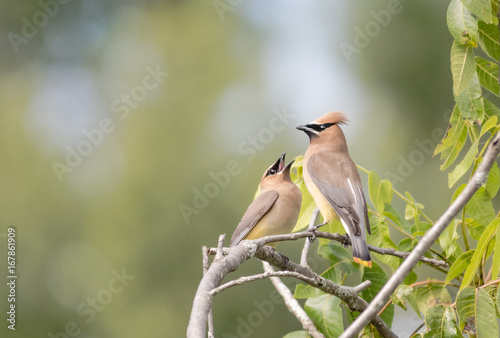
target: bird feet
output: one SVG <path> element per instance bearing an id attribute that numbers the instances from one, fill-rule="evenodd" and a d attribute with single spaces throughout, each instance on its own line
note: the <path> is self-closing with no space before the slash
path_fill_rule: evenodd
<path id="1" fill-rule="evenodd" d="M 341 236 L 342 238 L 340 242 L 344 247 L 345 248 L 347 248 L 349 245 L 351 241 L 350 242 L 350 238 L 348 234 L 347 233 Z"/>
<path id="2" fill-rule="evenodd" d="M 309 237 L 309 241 L 312 243 L 314 242 L 316 238 L 316 234 L 315 231 L 321 227 L 329 223 L 327 222 L 323 222 L 323 223 L 313 226 L 309 231 L 313 234 L 311 235 L 313 236 Z"/>

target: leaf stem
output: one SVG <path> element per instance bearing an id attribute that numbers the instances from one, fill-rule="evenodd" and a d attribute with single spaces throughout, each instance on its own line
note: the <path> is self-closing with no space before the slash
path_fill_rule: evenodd
<path id="1" fill-rule="evenodd" d="M 470 249 L 468 238 L 466 231 L 465 218 L 465 214 L 466 206 L 464 206 L 462 214 L 462 219 L 461 224 L 462 234 L 466 251 L 469 251 Z"/>

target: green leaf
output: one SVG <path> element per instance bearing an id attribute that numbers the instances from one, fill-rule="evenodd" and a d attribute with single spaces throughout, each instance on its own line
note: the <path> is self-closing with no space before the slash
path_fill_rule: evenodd
<path id="1" fill-rule="evenodd" d="M 455 167 L 453 171 L 448 174 L 448 184 L 449 188 L 453 187 L 456 182 L 467 172 L 473 163 L 478 150 L 479 138 L 471 147 L 465 156 L 459 164 Z"/>
<path id="2" fill-rule="evenodd" d="M 453 86 L 455 95 L 459 95 L 465 88 L 467 88 L 473 77 L 475 73 L 475 62 L 473 48 L 467 46 L 461 45 L 454 40 L 451 50 L 451 69 L 453 78 L 454 88 Z"/>
<path id="3" fill-rule="evenodd" d="M 322 295 L 322 296 L 310 298 L 305 303 L 304 309 L 319 330 L 327 337 L 338 337 L 344 330 L 343 326 L 342 313 L 340 306 L 340 299 L 331 295 Z"/>
<path id="4" fill-rule="evenodd" d="M 301 208 L 297 222 L 292 232 L 296 232 L 308 227 L 312 217 L 313 212 L 316 208 L 316 205 L 309 192 L 305 193 L 302 188 L 306 189 L 304 184 L 300 189 L 302 193 L 302 203 Z"/>
<path id="5" fill-rule="evenodd" d="M 500 268 L 500 226 L 497 226 L 495 233 L 495 245 L 493 253 L 493 258 L 491 270 L 491 278 L 495 280 L 497 278 Z"/>
<path id="6" fill-rule="evenodd" d="M 398 249 L 399 251 L 410 252 L 417 243 L 418 242 L 410 238 L 405 238 L 401 240 L 398 245 Z"/>
<path id="7" fill-rule="evenodd" d="M 449 30 L 456 42 L 472 47 L 477 47 L 478 29 L 478 20 L 471 12 L 464 7 L 460 0 L 452 0 L 448 8 L 447 15 L 447 22 Z"/>
<path id="8" fill-rule="evenodd" d="M 496 293 L 496 302 L 497 310 L 500 314 L 500 285 L 499 283 Z"/>
<path id="9" fill-rule="evenodd" d="M 500 170 L 496 162 L 495 162 L 492 167 L 488 175 L 488 177 L 485 186 L 486 191 L 491 199 L 495 197 L 499 189 L 500 185 Z"/>
<path id="10" fill-rule="evenodd" d="M 486 290 L 482 289 L 476 289 L 472 287 L 467 287 L 459 291 L 457 296 L 456 305 L 461 329 L 465 332 L 475 335 L 479 338 L 494 337 L 498 337 L 499 331 L 498 324 L 496 318 L 496 314 L 494 302 Z"/>
<path id="11" fill-rule="evenodd" d="M 456 198 L 457 198 L 464 189 L 465 188 L 467 184 L 465 183 L 461 185 L 457 188 L 452 197 L 451 203 L 450 204 L 454 202 Z"/>
<path id="12" fill-rule="evenodd" d="M 329 223 L 325 225 L 321 228 L 323 232 L 338 233 L 345 233 L 345 229 L 340 221 L 336 219 L 332 219 Z M 330 244 L 331 242 L 329 239 L 319 238 L 319 246 Z"/>
<path id="13" fill-rule="evenodd" d="M 466 125 L 468 129 L 469 138 L 473 144 L 475 142 L 479 139 L 479 125 L 482 124 L 482 120 L 477 120 L 473 122 L 470 120 L 469 119 L 466 123 Z M 482 119 L 484 119 L 484 111 L 483 109 L 483 114 Z"/>
<path id="14" fill-rule="evenodd" d="M 492 116 L 488 118 L 488 119 L 483 125 L 481 129 L 480 136 L 480 137 L 482 136 L 491 129 L 495 128 L 497 126 L 498 118 L 497 116 Z"/>
<path id="15" fill-rule="evenodd" d="M 490 24 L 492 23 L 497 24 L 498 20 L 493 16 L 491 3 L 490 0 L 462 0 L 462 2 L 467 9 L 478 17 L 485 22 Z"/>
<path id="16" fill-rule="evenodd" d="M 302 193 L 302 201 L 301 208 L 297 222 L 292 232 L 299 231 L 309 226 L 310 221 L 313 213 L 316 208 L 316 205 L 306 186 L 302 175 L 303 173 L 303 156 L 297 156 L 292 166 L 292 170 L 296 169 L 296 174 L 292 171 L 293 175 L 292 179 Z"/>
<path id="17" fill-rule="evenodd" d="M 445 306 L 439 304 L 432 307 L 428 310 L 425 316 L 425 323 L 427 327 L 428 331 L 424 333 L 424 337 L 435 338 L 437 337 L 442 338 L 453 338 L 462 337 L 459 329 L 457 326 L 453 309 L 449 306 L 445 307 Z"/>
<path id="18" fill-rule="evenodd" d="M 363 290 L 361 295 L 367 302 L 371 302 L 376 295 L 382 288 L 388 280 L 388 278 L 383 270 L 376 262 L 372 262 L 372 268 L 370 269 L 365 268 L 363 271 L 362 281 L 370 280 L 372 284 L 367 289 Z M 391 328 L 394 315 L 394 307 L 391 303 L 381 314 L 380 316 L 385 323 Z"/>
<path id="19" fill-rule="evenodd" d="M 310 338 L 311 336 L 304 330 L 300 330 L 302 331 L 297 331 L 291 332 L 284 336 L 283 338 Z"/>
<path id="20" fill-rule="evenodd" d="M 498 97 L 500 94 L 500 88 L 498 83 L 499 65 L 491 61 L 486 60 L 480 57 L 476 57 L 476 69 L 479 79 L 480 84 L 485 88 Z"/>
<path id="21" fill-rule="evenodd" d="M 443 171 L 449 167 L 455 161 L 459 154 L 465 144 L 467 137 L 467 129 L 463 123 L 459 136 L 457 140 L 451 147 L 444 150 L 441 154 L 441 159 L 445 159 L 444 163 L 441 165 L 440 170 Z"/>
<path id="22" fill-rule="evenodd" d="M 469 264 L 473 254 L 475 250 L 470 250 L 465 252 L 457 258 L 450 268 L 448 273 L 446 277 L 445 284 L 447 284 L 456 277 L 460 275 L 461 273 L 465 271 L 465 270 Z"/>
<path id="23" fill-rule="evenodd" d="M 333 269 L 338 272 L 342 275 L 347 274 L 348 276 L 352 275 L 358 271 L 357 267 L 353 264 L 352 255 L 349 251 L 342 246 L 335 243 L 329 243 L 318 248 L 318 253 L 330 262 L 330 268 L 326 271 Z M 341 282 L 337 280 L 336 282 Z"/>
<path id="24" fill-rule="evenodd" d="M 474 75 L 468 86 L 458 95 L 455 96 L 455 100 L 457 105 L 460 109 L 463 117 L 475 122 L 476 121 L 481 122 L 484 118 L 484 101 L 482 97 L 482 91 L 478 75 L 474 73 Z"/>
<path id="25" fill-rule="evenodd" d="M 475 335 L 475 327 L 476 305 L 476 290 L 472 287 L 466 287 L 460 291 L 457 295 L 456 302 L 456 306 L 461 330 Z"/>
<path id="26" fill-rule="evenodd" d="M 423 236 L 427 230 L 429 230 L 432 226 L 432 224 L 424 222 L 420 222 L 413 225 L 412 224 L 411 231 L 412 235 L 415 236 Z"/>
<path id="27" fill-rule="evenodd" d="M 498 1 L 496 0 L 490 0 L 491 5 L 492 9 L 492 16 L 496 18 L 499 11 L 500 5 Z M 496 25 L 498 25 L 498 20 L 493 23 Z"/>
<path id="28" fill-rule="evenodd" d="M 378 247 L 398 249 L 394 242 L 390 239 L 390 232 L 387 223 L 379 220 L 378 222 L 371 222 L 371 235 L 367 237 L 367 243 Z M 382 262 L 390 267 L 393 272 L 400 266 L 399 258 L 389 255 L 381 255 L 376 253 L 372 253 L 373 256 L 378 259 Z"/>
<path id="29" fill-rule="evenodd" d="M 450 118 L 450 124 L 444 137 L 439 145 L 437 146 L 433 155 L 434 156 L 440 153 L 444 150 L 449 148 L 455 144 L 460 136 L 462 130 L 464 125 L 464 123 L 461 112 L 457 105 L 455 105 Z M 444 156 L 442 154 L 441 158 L 442 160 Z"/>
<path id="30" fill-rule="evenodd" d="M 405 285 L 399 285 L 394 294 L 394 296 L 402 300 L 403 300 L 411 306 L 417 315 L 421 318 L 420 311 L 416 300 L 415 289 L 412 287 Z M 402 307 L 406 309 L 406 306 Z"/>
<path id="31" fill-rule="evenodd" d="M 392 197 L 393 192 L 392 189 L 392 183 L 386 179 L 382 180 L 381 179 L 378 174 L 373 171 L 369 172 L 368 182 L 370 199 L 374 205 L 376 210 L 381 214 L 383 214 L 385 207 L 386 203 L 390 204 Z"/>
<path id="32" fill-rule="evenodd" d="M 492 24 L 488 24 L 480 20 L 478 24 L 479 38 L 479 43 L 482 49 L 493 59 L 497 61 L 500 59 L 500 34 L 497 25 Z"/>
<path id="33" fill-rule="evenodd" d="M 410 285 L 415 283 L 417 279 L 417 275 L 416 274 L 412 269 L 405 278 L 403 282 L 406 285 Z"/>
<path id="34" fill-rule="evenodd" d="M 340 245 L 338 245 L 330 241 L 325 244 L 318 247 L 318 253 L 330 262 L 330 266 L 320 274 L 324 278 L 328 279 L 336 283 L 340 283 L 345 274 L 349 276 L 357 272 L 357 267 L 352 260 L 352 254 L 346 249 Z M 294 294 L 294 298 L 301 299 L 319 296 L 325 293 L 309 285 L 298 284 Z"/>
<path id="35" fill-rule="evenodd" d="M 458 245 L 457 240 L 459 237 L 456 231 L 456 228 L 458 224 L 458 221 L 452 225 L 448 225 L 446 229 L 442 232 L 438 239 L 438 243 L 445 252 L 447 258 L 454 258 L 451 256 L 457 256 L 462 254 L 462 248 Z"/>
<path id="36" fill-rule="evenodd" d="M 500 119 L 500 109 L 494 104 L 485 98 L 483 98 L 485 112 L 485 116 L 489 117 L 496 116 Z"/>
<path id="37" fill-rule="evenodd" d="M 480 238 L 486 227 L 486 225 L 481 224 L 477 222 L 473 219 L 469 217 L 465 218 L 465 223 L 469 231 L 470 236 L 478 242 Z"/>
<path id="38" fill-rule="evenodd" d="M 302 284 L 298 284 L 296 287 L 294 294 L 294 298 L 299 299 L 304 299 L 313 297 L 317 297 L 325 294 L 324 292 L 318 289 L 307 284 L 308 285 Z"/>
<path id="39" fill-rule="evenodd" d="M 495 211 L 490 196 L 484 187 L 480 187 L 476 193 L 473 196 L 466 206 L 466 212 L 476 221 L 482 225 L 486 226 L 488 224 L 495 218 Z"/>
<path id="40" fill-rule="evenodd" d="M 461 288 L 462 289 L 466 287 L 471 283 L 479 268 L 481 261 L 491 239 L 496 232 L 497 227 L 500 222 L 500 219 L 496 219 L 488 225 L 481 236 L 477 245 L 476 249 L 466 270 L 464 276 L 462 283 Z"/>
<path id="41" fill-rule="evenodd" d="M 413 219 L 418 213 L 417 209 L 411 204 L 409 203 L 407 203 L 405 209 L 405 219 L 408 220 Z"/>
<path id="42" fill-rule="evenodd" d="M 385 210 L 383 214 L 383 216 L 385 216 L 392 220 L 396 224 L 401 227 L 406 231 L 410 231 L 410 226 L 408 222 L 402 217 L 397 209 L 391 204 L 386 203 L 384 209 Z"/>
<path id="43" fill-rule="evenodd" d="M 416 294 L 416 298 L 418 306 L 421 312 L 425 314 L 429 308 L 437 304 L 447 305 L 451 305 L 451 298 L 446 288 L 441 284 L 431 283 L 417 289 Z"/>

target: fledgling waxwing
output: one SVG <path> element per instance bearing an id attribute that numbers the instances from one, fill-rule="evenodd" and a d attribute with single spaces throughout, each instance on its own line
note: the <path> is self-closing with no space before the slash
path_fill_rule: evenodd
<path id="1" fill-rule="evenodd" d="M 351 239 L 353 250 L 353 261 L 371 268 L 371 260 L 366 241 L 366 229 L 370 234 L 370 227 L 366 203 L 359 174 L 356 167 L 349 154 L 345 137 L 339 125 L 348 123 L 345 115 L 339 112 L 331 112 L 306 125 L 297 126 L 297 129 L 304 131 L 309 137 L 310 143 L 304 157 L 303 166 L 303 175 L 306 186 L 321 212 L 325 223 L 338 218 Z"/>
<path id="2" fill-rule="evenodd" d="M 265 171 L 261 180 L 259 195 L 250 205 L 243 216 L 231 238 L 230 246 L 234 246 L 244 239 L 257 239 L 265 236 L 290 233 L 293 229 L 297 221 L 300 211 L 302 196 L 300 191 L 290 178 L 290 172 L 291 166 L 294 161 L 285 166 L 285 152 L 278 160 Z M 278 243 L 270 243 L 266 245 L 275 247 Z"/>

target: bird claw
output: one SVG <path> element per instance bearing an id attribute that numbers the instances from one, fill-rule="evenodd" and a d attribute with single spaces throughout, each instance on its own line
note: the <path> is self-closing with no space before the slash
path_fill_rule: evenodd
<path id="1" fill-rule="evenodd" d="M 348 234 L 346 232 L 346 234 L 342 236 L 342 241 L 340 243 L 345 247 L 343 248 L 348 248 L 349 246 L 349 240 L 350 238 Z"/>
<path id="2" fill-rule="evenodd" d="M 311 244 L 312 243 L 315 241 L 316 237 L 315 229 L 314 229 L 310 230 L 310 231 L 312 235 L 312 236 L 308 238 Z"/>
<path id="3" fill-rule="evenodd" d="M 327 224 L 328 224 L 328 222 L 324 222 L 322 223 L 314 226 L 309 230 L 312 234 L 312 236 L 308 238 L 310 242 L 313 243 L 317 237 L 315 231 L 321 227 Z"/>

